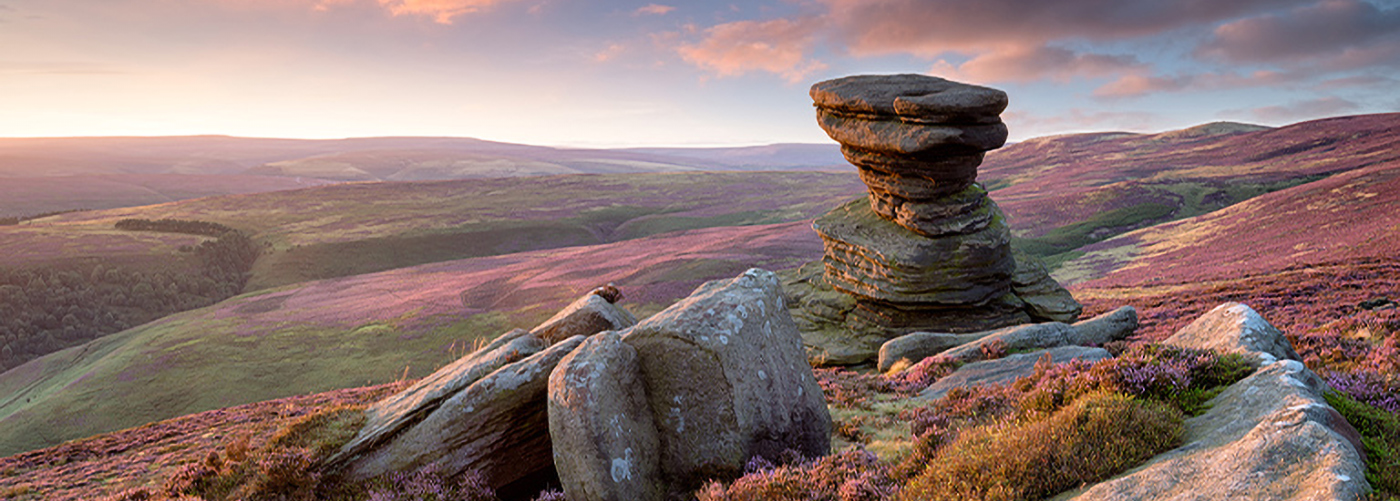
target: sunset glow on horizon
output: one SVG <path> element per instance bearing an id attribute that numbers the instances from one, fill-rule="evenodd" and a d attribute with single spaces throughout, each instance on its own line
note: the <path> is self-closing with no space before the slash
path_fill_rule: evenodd
<path id="1" fill-rule="evenodd" d="M 1020 0 L 768 0 L 741 3 L 589 0 L 0 0 L 0 137 L 202 135 L 305 138 L 385 136 L 454 136 L 533 144 L 573 146 L 697 146 L 829 141 L 816 125 L 806 88 L 818 80 L 863 73 L 922 73 L 1005 89 L 1012 98 L 1005 117 L 1014 139 L 1081 131 L 1159 131 L 1223 120 L 1276 125 L 1329 116 L 1400 111 L 1400 0 L 1071 0 L 1057 3 Z"/>

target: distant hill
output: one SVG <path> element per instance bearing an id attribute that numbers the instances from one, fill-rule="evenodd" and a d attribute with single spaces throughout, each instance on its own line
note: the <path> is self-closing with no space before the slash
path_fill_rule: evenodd
<path id="1" fill-rule="evenodd" d="M 993 197 L 1008 215 L 1019 246 L 1056 262 L 1076 256 L 1073 250 L 1131 230 L 1203 214 L 1267 193 L 1322 179 L 1328 176 L 1400 158 L 1400 114 L 1377 114 L 1318 120 L 1271 129 L 1235 124 L 1214 124 L 1158 134 L 1099 133 L 1032 139 L 989 153 L 978 178 L 994 191 Z"/>
<path id="2" fill-rule="evenodd" d="M 835 143 L 816 145 L 789 144 L 740 148 L 591 149 L 545 147 L 462 138 L 430 137 L 393 137 L 316 140 L 249 138 L 221 136 L 161 137 L 0 138 L 0 177 L 24 177 L 123 174 L 246 174 L 320 178 L 334 180 L 430 180 L 577 173 L 652 172 L 703 170 L 761 170 L 823 168 L 838 163 L 840 152 Z"/>
<path id="3" fill-rule="evenodd" d="M 23 217 L 68 210 L 95 210 L 158 204 L 188 199 L 223 195 L 285 190 L 321 185 L 329 183 L 320 179 L 218 174 L 209 175 L 175 174 L 97 174 L 93 175 L 80 175 L 0 178 L 0 217 Z"/>

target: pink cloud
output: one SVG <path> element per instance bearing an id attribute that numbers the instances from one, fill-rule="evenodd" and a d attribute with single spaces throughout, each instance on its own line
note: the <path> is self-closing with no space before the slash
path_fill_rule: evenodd
<path id="1" fill-rule="evenodd" d="M 1119 56 L 1096 54 L 1083 54 L 1060 48 L 1039 46 L 1012 46 L 998 50 L 980 54 L 957 68 L 957 73 L 975 81 L 1005 81 L 1026 82 L 1048 78 L 1059 81 L 1067 81 L 1074 77 L 1115 75 L 1124 71 L 1146 68 L 1133 56 Z"/>
<path id="2" fill-rule="evenodd" d="M 664 15 L 676 9 L 677 8 L 673 6 L 656 4 L 652 3 L 637 9 L 633 12 L 633 16 L 650 15 Z"/>
<path id="3" fill-rule="evenodd" d="M 1289 123 L 1298 121 L 1345 114 L 1361 108 L 1358 104 L 1345 99 L 1334 97 L 1323 97 L 1315 99 L 1294 102 L 1286 105 L 1269 106 L 1245 110 L 1234 110 L 1225 112 L 1225 114 L 1244 114 L 1265 122 L 1282 123 Z"/>
<path id="4" fill-rule="evenodd" d="M 1139 74 L 1126 74 L 1096 89 L 1092 95 L 1099 97 L 1133 97 L 1155 93 L 1180 91 L 1185 89 L 1191 84 L 1192 79 L 1188 77 L 1158 77 Z"/>
<path id="5" fill-rule="evenodd" d="M 1021 0 L 817 0 L 828 7 L 828 17 L 856 55 L 906 53 L 932 57 L 949 51 L 982 52 L 1010 45 L 1042 45 L 1049 41 L 1064 39 L 1113 40 L 1152 35 L 1205 22 L 1217 22 L 1286 5 L 1306 3 L 1310 0 L 1254 0 L 1165 2 L 1158 0 L 1070 0 L 1051 2 L 1029 2 Z"/>
<path id="6" fill-rule="evenodd" d="M 812 18 L 801 18 L 796 20 L 778 19 L 767 21 L 742 21 L 719 24 L 703 31 L 704 38 L 697 43 L 680 45 L 677 50 L 684 60 L 701 68 L 712 71 L 721 77 L 738 76 L 754 71 L 761 71 L 776 74 L 791 82 L 801 81 L 810 73 L 824 69 L 827 65 L 806 55 L 815 43 L 815 31 L 818 25 L 817 20 Z"/>
<path id="7" fill-rule="evenodd" d="M 1143 112 L 1091 111 L 1074 108 L 1065 112 L 1047 116 L 1037 115 L 1021 111 L 1009 110 L 1001 116 L 1015 138 L 1028 138 L 1051 134 L 1094 131 L 1150 131 L 1160 128 L 1160 117 L 1152 113 Z"/>
<path id="8" fill-rule="evenodd" d="M 1287 62 L 1301 58 L 1335 57 L 1340 53 L 1356 62 L 1350 63 L 1354 68 L 1400 55 L 1392 48 L 1400 42 L 1400 9 L 1381 10 L 1374 5 L 1356 0 L 1326 0 L 1317 4 L 1296 8 L 1283 13 L 1271 13 L 1224 24 L 1215 29 L 1213 37 L 1199 48 L 1198 55 L 1218 58 L 1234 62 Z"/>
<path id="9" fill-rule="evenodd" d="M 443 24 L 452 24 L 454 18 L 466 14 L 474 13 L 513 0 L 378 0 L 379 4 L 385 7 L 395 16 L 404 15 L 418 15 L 432 17 L 434 21 Z"/>

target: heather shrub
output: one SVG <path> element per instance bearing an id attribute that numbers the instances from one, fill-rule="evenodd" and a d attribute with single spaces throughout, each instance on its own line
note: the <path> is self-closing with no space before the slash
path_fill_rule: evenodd
<path id="1" fill-rule="evenodd" d="M 220 471 L 204 463 L 194 463 L 183 466 L 164 483 L 162 491 L 171 496 L 203 492 L 211 488 L 219 479 Z"/>
<path id="2" fill-rule="evenodd" d="M 533 501 L 568 501 L 568 499 L 562 490 L 554 489 L 541 492 Z"/>
<path id="3" fill-rule="evenodd" d="M 875 455 L 863 450 L 852 450 L 816 459 L 775 466 L 765 461 L 750 461 L 745 475 L 729 484 L 713 481 L 707 484 L 695 494 L 700 501 L 874 501 L 888 499 L 897 491 L 897 483 L 890 477 L 888 467 L 878 461 Z"/>
<path id="4" fill-rule="evenodd" d="M 253 477 L 248 489 L 249 497 L 258 498 L 289 499 L 308 499 L 312 497 L 312 491 L 320 483 L 320 474 L 316 467 L 317 458 L 312 450 L 304 447 L 288 448 L 278 447 L 269 450 L 260 456 L 256 462 L 257 475 Z"/>
<path id="5" fill-rule="evenodd" d="M 891 371 L 885 378 L 889 388 L 893 391 L 914 394 L 931 385 L 939 379 L 945 377 L 958 369 L 963 363 L 938 356 L 926 358 L 900 371 Z"/>
<path id="6" fill-rule="evenodd" d="M 926 468 L 899 492 L 898 499 L 921 500 L 957 500 L 968 499 L 1009 500 L 1042 498 L 1082 484 L 1096 482 L 1132 467 L 1180 443 L 1182 414 L 1168 405 L 1111 393 L 1096 393 L 1079 399 L 1042 420 L 1025 422 L 1008 419 L 963 430 L 955 439 L 938 449 Z"/>
<path id="7" fill-rule="evenodd" d="M 483 475 L 473 470 L 454 479 L 439 470 L 436 466 L 431 464 L 410 472 L 394 472 L 378 480 L 376 485 L 369 490 L 369 501 L 493 501 L 497 499 L 494 493 L 487 485 Z"/>
<path id="8" fill-rule="evenodd" d="M 1168 403 L 1189 415 L 1198 415 L 1206 409 L 1205 403 L 1229 385 L 1249 375 L 1253 370 L 1240 354 L 1221 355 L 1213 351 L 1181 348 L 1157 344 L 1135 345 L 1120 356 L 1093 363 L 1078 361 L 1054 365 L 1048 356 L 1037 362 L 1035 373 L 1016 382 L 1017 389 L 1028 394 L 1020 402 L 1021 414 L 1050 413 L 1071 402 L 1080 395 L 1101 391 L 1118 392 Z"/>
<path id="9" fill-rule="evenodd" d="M 1345 394 L 1352 399 L 1393 414 L 1400 413 L 1400 374 L 1392 373 L 1383 373 L 1368 369 L 1364 369 L 1353 372 L 1331 372 L 1324 377 L 1332 389 Z"/>
<path id="10" fill-rule="evenodd" d="M 1342 391 L 1329 391 L 1323 394 L 1329 405 L 1335 408 L 1361 435 L 1367 466 L 1367 479 L 1375 490 L 1379 499 L 1400 497 L 1400 418 L 1393 412 L 1389 412 L 1355 399 Z"/>

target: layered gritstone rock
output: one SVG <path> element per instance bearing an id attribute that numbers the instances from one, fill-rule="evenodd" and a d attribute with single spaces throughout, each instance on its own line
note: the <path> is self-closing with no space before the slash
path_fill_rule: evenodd
<path id="1" fill-rule="evenodd" d="M 921 75 L 856 75 L 818 83 L 811 88 L 819 125 L 837 142 L 869 188 L 868 196 L 843 205 L 814 221 L 814 228 L 824 240 L 824 285 L 855 297 L 854 306 L 839 313 L 843 318 L 825 318 L 821 311 L 807 317 L 830 324 L 841 324 L 863 337 L 873 331 L 888 337 L 912 331 L 971 332 L 1036 321 L 1074 322 L 1082 307 L 1030 256 L 1012 254 L 1005 216 L 975 179 L 985 152 L 1003 146 L 1008 133 L 999 116 L 1009 102 L 1003 91 Z M 812 284 L 813 292 L 798 292 L 808 297 L 819 297 L 822 284 Z M 842 347 L 841 351 L 859 356 L 860 348 Z"/>

